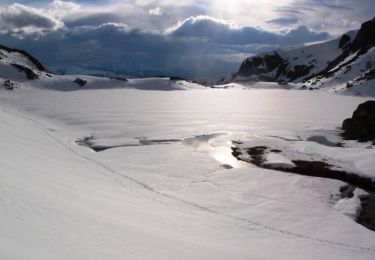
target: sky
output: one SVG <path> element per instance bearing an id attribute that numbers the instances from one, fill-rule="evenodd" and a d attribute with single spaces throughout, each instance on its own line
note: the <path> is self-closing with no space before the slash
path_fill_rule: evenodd
<path id="1" fill-rule="evenodd" d="M 227 75 L 235 71 L 243 59 L 254 54 L 280 48 L 292 48 L 331 39 L 353 29 L 358 29 L 363 22 L 373 18 L 375 11 L 375 0 L 369 0 L 218 0 L 158 0 L 77 0 L 73 1 L 53 0 L 1 0 L 0 5 L 0 44 L 27 50 L 41 60 L 51 72 L 65 73 L 112 74 L 128 76 L 150 76 L 173 75 L 196 79 L 202 79 Z"/>

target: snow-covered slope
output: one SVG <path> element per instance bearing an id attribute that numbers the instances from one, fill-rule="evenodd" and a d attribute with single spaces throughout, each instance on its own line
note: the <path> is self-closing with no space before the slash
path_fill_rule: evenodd
<path id="1" fill-rule="evenodd" d="M 294 50 L 278 50 L 271 53 L 267 53 L 248 58 L 242 64 L 239 70 L 232 80 L 239 82 L 246 81 L 301 82 L 300 88 L 311 89 L 317 89 L 331 87 L 336 91 L 358 94 L 371 95 L 375 95 L 375 30 L 375 18 L 365 23 L 364 23 L 358 31 L 352 31 L 345 34 L 341 37 L 334 40 L 305 47 Z"/>
<path id="2" fill-rule="evenodd" d="M 148 91 L 133 89 L 96 89 L 72 91 L 57 91 L 46 89 L 26 88 L 22 91 L 0 90 L 0 142 L 2 146 L 0 160 L 0 259 L 67 259 L 71 260 L 94 259 L 190 259 L 354 259 L 373 260 L 375 253 L 375 233 L 356 223 L 353 218 L 359 207 L 358 195 L 350 199 L 340 197 L 339 189 L 345 184 L 340 181 L 302 176 L 257 168 L 250 165 L 227 167 L 230 162 L 230 140 L 248 138 L 261 134 L 293 138 L 301 134 L 295 130 L 332 129 L 351 113 L 364 98 L 297 91 L 267 90 L 242 90 Z M 358 160 L 360 169 L 374 176 L 372 172 L 374 149 L 348 149 L 343 158 L 359 156 L 367 159 L 365 168 L 362 160 Z M 300 142 L 299 149 L 323 150 L 341 161 L 341 153 L 319 144 Z M 105 151 L 97 152 L 79 143 L 85 137 L 90 137 L 93 143 L 108 147 Z"/>

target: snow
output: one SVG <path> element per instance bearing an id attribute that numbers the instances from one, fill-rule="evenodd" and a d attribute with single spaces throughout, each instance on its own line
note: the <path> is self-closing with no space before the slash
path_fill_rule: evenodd
<path id="1" fill-rule="evenodd" d="M 353 193 L 353 197 L 351 198 L 344 198 L 340 200 L 335 204 L 335 208 L 339 211 L 346 215 L 355 220 L 357 218 L 360 211 L 361 206 L 361 202 L 360 197 L 369 194 L 364 191 L 360 189 L 355 189 Z"/>
<path id="2" fill-rule="evenodd" d="M 272 153 L 268 153 L 265 158 L 266 162 L 265 163 L 266 166 L 270 166 L 272 168 L 282 168 L 286 169 L 295 167 L 295 164 L 290 160 L 286 157 L 280 154 L 270 152 Z"/>
<path id="3" fill-rule="evenodd" d="M 298 49 L 285 51 L 281 51 L 279 52 L 282 58 L 288 61 L 290 65 L 290 68 L 294 68 L 297 65 L 304 65 L 313 64 L 314 68 L 311 70 L 311 74 L 321 72 L 327 65 L 327 63 L 333 60 L 340 55 L 342 51 L 339 47 L 339 39 L 335 39 L 335 40 L 303 47 Z"/>
<path id="4" fill-rule="evenodd" d="M 0 90 L 0 140 L 2 144 L 0 210 L 0 259 L 318 259 L 373 259 L 375 255 L 375 235 L 346 215 L 349 207 L 336 206 L 331 197 L 337 195 L 343 183 L 335 180 L 306 177 L 248 166 L 222 167 L 233 163 L 229 150 L 232 140 L 247 140 L 266 133 L 286 139 L 310 136 L 317 129 L 333 130 L 365 99 L 318 92 L 252 89 L 195 89 L 187 91 L 161 91 L 100 87 L 101 82 L 89 77 L 93 88 L 81 89 L 62 88 L 64 83 L 54 88 L 34 87 L 36 80 L 13 91 Z M 352 160 L 364 171 L 374 163 L 360 159 L 373 158 L 373 152 L 348 147 L 348 153 L 338 153 L 312 141 L 302 141 L 291 146 L 299 151 L 315 151 L 330 155 L 333 159 Z M 98 152 L 75 142 L 89 136 L 96 145 L 119 147 Z M 145 89 L 159 82 L 151 81 L 145 82 Z M 283 145 L 282 139 L 273 138 L 272 143 Z M 280 158 L 270 157 L 277 162 L 284 161 Z"/>

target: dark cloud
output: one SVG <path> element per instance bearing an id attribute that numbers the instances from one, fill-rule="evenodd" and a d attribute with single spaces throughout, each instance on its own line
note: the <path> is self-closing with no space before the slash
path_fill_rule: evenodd
<path id="1" fill-rule="evenodd" d="M 330 36 L 326 33 L 318 33 L 310 30 L 306 27 L 302 26 L 283 34 L 280 33 L 270 32 L 257 28 L 251 27 L 245 27 L 237 28 L 224 21 L 218 20 L 210 17 L 202 16 L 191 17 L 180 23 L 175 27 L 167 30 L 167 33 L 173 37 L 180 38 L 196 38 L 210 40 L 217 43 L 228 44 L 246 45 L 249 44 L 269 44 L 292 45 L 315 41 L 319 41 L 327 39 Z"/>
<path id="2" fill-rule="evenodd" d="M 64 19 L 64 22 L 67 27 L 72 28 L 82 26 L 98 26 L 105 23 L 118 23 L 123 22 L 124 19 L 120 16 L 120 15 L 109 12 L 105 13 L 102 13 L 88 14 L 80 16 L 75 16 L 69 17 L 69 16 Z"/>
<path id="3" fill-rule="evenodd" d="M 281 17 L 279 18 L 278 18 L 267 21 L 267 23 L 282 25 L 290 25 L 295 24 L 300 20 L 296 17 Z"/>
<path id="4" fill-rule="evenodd" d="M 191 78 L 204 78 L 227 74 L 236 70 L 243 58 L 249 54 L 272 49 L 276 47 L 268 45 L 234 46 L 204 41 L 197 39 L 181 39 L 135 29 L 131 29 L 125 25 L 112 23 L 108 23 L 95 27 L 79 27 L 72 29 L 64 29 L 52 32 L 36 40 L 29 36 L 22 39 L 17 39 L 8 34 L 1 37 L 0 43 L 20 48 L 25 48 L 47 65 L 50 70 L 61 73 L 98 73 L 103 74 L 110 73 L 135 76 L 176 75 Z"/>
<path id="5" fill-rule="evenodd" d="M 21 39 L 14 38 L 11 33 L 3 34 L 0 38 L 0 43 L 20 48 L 26 49 L 39 58 L 54 72 L 63 73 L 98 73 L 103 74 L 110 73 L 134 76 L 174 75 L 192 78 L 202 78 L 223 75 L 235 71 L 243 58 L 251 54 L 274 49 L 281 46 L 299 45 L 307 42 L 325 39 L 329 36 L 325 33 L 317 33 L 310 31 L 307 27 L 302 27 L 282 33 L 274 33 L 251 27 L 237 28 L 224 21 L 208 17 L 192 17 L 180 23 L 163 34 L 133 28 L 123 23 L 110 22 L 99 23 L 108 19 L 106 14 L 80 17 L 70 22 L 66 20 L 66 26 L 48 33 L 35 39 L 32 34 L 26 35 Z"/>

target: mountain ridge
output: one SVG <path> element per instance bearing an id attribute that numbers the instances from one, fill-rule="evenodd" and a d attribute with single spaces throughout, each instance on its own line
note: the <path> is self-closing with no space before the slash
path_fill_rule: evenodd
<path id="1" fill-rule="evenodd" d="M 308 88 L 321 88 L 332 85 L 336 82 L 340 85 L 344 84 L 349 88 L 369 80 L 373 80 L 374 75 L 375 53 L 374 49 L 375 43 L 375 18 L 362 24 L 361 28 L 357 31 L 351 31 L 333 40 L 292 50 L 277 50 L 247 58 L 242 63 L 237 73 L 233 75 L 232 82 L 260 81 L 275 82 L 285 82 L 304 83 L 301 87 Z"/>

